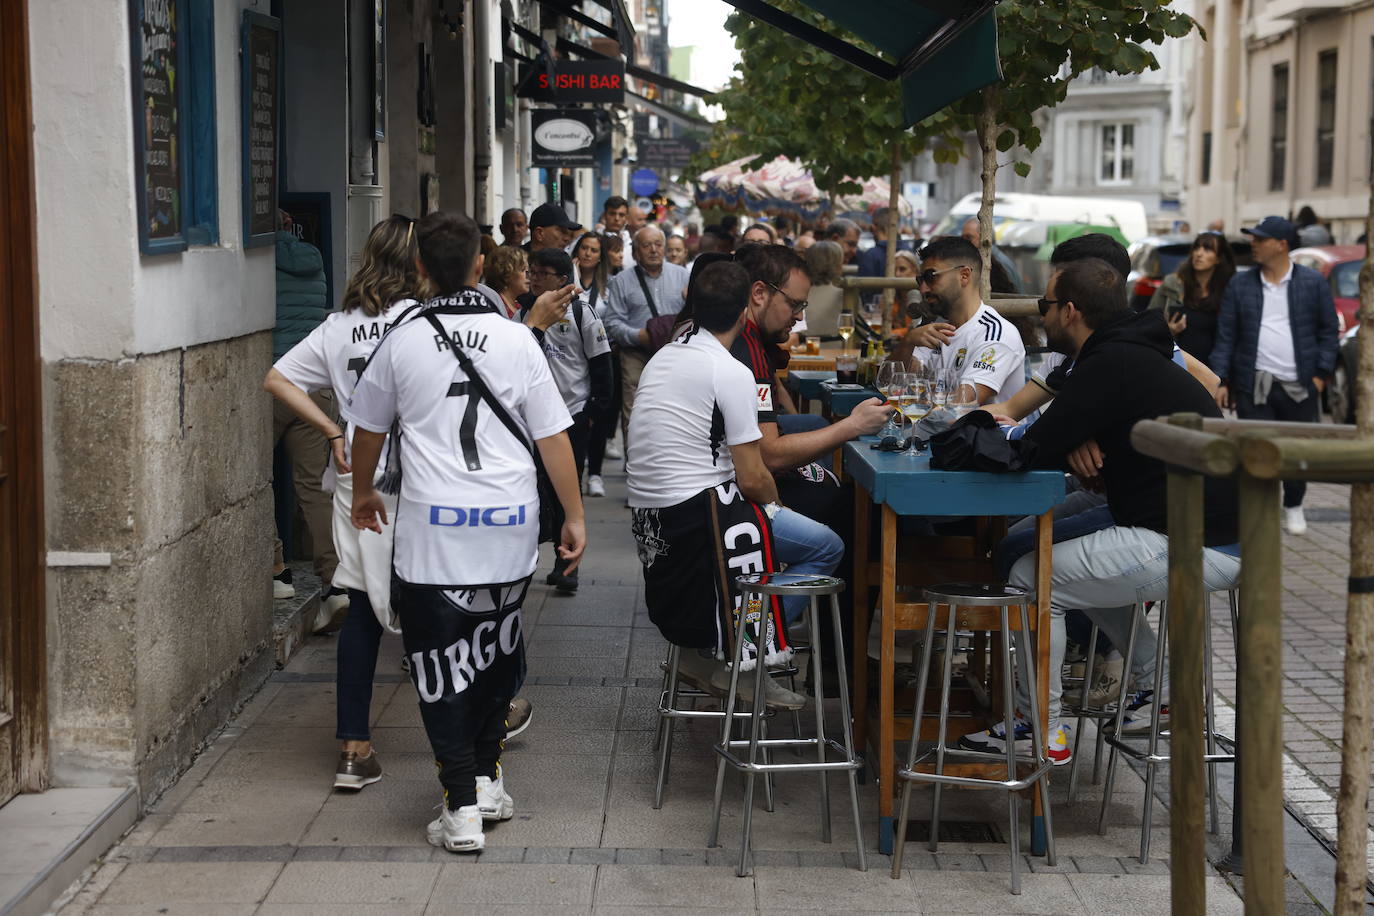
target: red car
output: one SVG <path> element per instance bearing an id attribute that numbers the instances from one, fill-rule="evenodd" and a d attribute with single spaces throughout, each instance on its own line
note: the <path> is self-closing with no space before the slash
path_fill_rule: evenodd
<path id="1" fill-rule="evenodd" d="M 1317 270 L 1329 279 L 1342 334 L 1358 323 L 1357 312 L 1359 308 L 1359 273 L 1366 256 L 1366 247 L 1361 245 L 1335 245 L 1299 248 L 1292 252 L 1291 257 L 1295 262 Z"/>

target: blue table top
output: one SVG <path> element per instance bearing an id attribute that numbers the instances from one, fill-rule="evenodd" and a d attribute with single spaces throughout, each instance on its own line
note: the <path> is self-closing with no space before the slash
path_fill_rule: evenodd
<path id="1" fill-rule="evenodd" d="M 819 398 L 825 410 L 830 416 L 840 418 L 847 417 L 858 404 L 871 398 L 879 398 L 883 397 L 877 390 L 866 386 L 859 390 L 844 389 L 836 390 L 833 383 L 821 383 Z"/>
<path id="2" fill-rule="evenodd" d="M 869 447 L 878 440 L 872 436 L 844 444 L 844 471 L 869 493 L 873 502 L 887 505 L 900 515 L 949 516 L 1013 516 L 1042 514 L 1063 500 L 1065 489 L 1063 472 L 1051 470 L 1004 474 L 967 471 L 943 471 L 930 469 L 928 451 L 914 460 L 907 452 L 883 452 Z"/>
<path id="3" fill-rule="evenodd" d="M 786 385 L 789 390 L 795 392 L 808 399 L 814 399 L 820 394 L 822 382 L 833 381 L 837 375 L 834 370 L 822 370 L 790 369 L 785 380 Z"/>

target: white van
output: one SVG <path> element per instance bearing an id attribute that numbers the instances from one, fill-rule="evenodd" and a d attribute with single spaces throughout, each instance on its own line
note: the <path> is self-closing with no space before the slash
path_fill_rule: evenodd
<path id="1" fill-rule="evenodd" d="M 1116 226 L 1129 243 L 1149 235 L 1145 207 L 1137 200 L 1100 197 L 1075 197 L 1007 192 L 995 194 L 993 210 L 994 227 L 1000 227 L 1007 223 L 1031 220 L 1050 223 L 1086 223 L 1094 225 Z M 979 192 L 967 195 L 956 203 L 949 213 L 937 224 L 931 235 L 958 235 L 965 221 L 976 217 L 983 197 Z"/>

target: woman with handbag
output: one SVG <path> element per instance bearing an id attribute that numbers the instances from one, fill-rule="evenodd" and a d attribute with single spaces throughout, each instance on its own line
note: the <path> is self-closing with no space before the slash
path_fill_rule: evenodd
<path id="1" fill-rule="evenodd" d="M 360 257 L 360 267 L 347 284 L 340 311 L 331 313 L 311 334 L 285 354 L 268 373 L 263 387 L 329 438 L 334 476 L 333 532 L 340 563 L 334 581 L 349 591 L 350 607 L 339 634 L 336 676 L 337 738 L 343 743 L 334 778 L 334 787 L 358 790 L 381 779 L 381 765 L 371 745 L 369 726 L 372 684 L 382 631 L 400 632 L 390 605 L 392 533 L 388 527 L 380 534 L 356 530 L 351 523 L 352 477 L 350 466 L 352 428 L 342 429 L 311 401 L 307 393 L 331 387 L 340 403 L 347 403 L 375 348 L 388 329 L 419 312 L 418 300 L 426 298 L 415 267 L 417 254 L 413 219 L 395 214 L 372 228 Z"/>

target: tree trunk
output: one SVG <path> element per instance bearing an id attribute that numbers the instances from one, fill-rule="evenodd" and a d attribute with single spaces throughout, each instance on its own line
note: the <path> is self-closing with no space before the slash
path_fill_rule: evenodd
<path id="1" fill-rule="evenodd" d="M 890 278 L 895 277 L 895 255 L 899 238 L 898 232 L 899 222 L 899 194 L 902 159 L 902 148 L 899 141 L 892 143 L 888 223 L 886 228 L 887 242 L 884 276 Z M 892 331 L 894 291 L 886 288 L 882 293 L 880 300 L 882 311 L 882 333 L 885 341 Z"/>
<path id="2" fill-rule="evenodd" d="M 1374 484 L 1354 484 L 1351 495 L 1350 572 L 1352 586 L 1348 597 L 1344 673 L 1345 695 L 1342 742 L 1342 769 L 1337 803 L 1338 841 L 1335 898 L 1335 914 L 1346 916 L 1363 913 L 1368 869 L 1366 856 L 1372 719 L 1374 711 L 1374 590 L 1356 591 L 1355 583 L 1374 577 Z M 1360 272 L 1360 357 L 1352 383 L 1355 399 L 1358 434 L 1361 438 L 1374 436 L 1374 259 L 1367 258 Z M 1374 181 L 1371 185 L 1366 231 L 1374 238 Z M 1372 150 L 1370 175 L 1374 175 L 1374 154 Z"/>
<path id="3" fill-rule="evenodd" d="M 980 292 L 984 302 L 991 302 L 991 277 L 992 247 L 994 240 L 992 216 L 995 192 L 995 178 L 998 167 L 996 142 L 999 117 L 999 97 L 996 85 L 985 87 L 982 91 L 982 108 L 977 119 L 977 134 L 982 156 L 982 195 L 978 216 L 980 235 L 980 248 L 983 266 Z"/>

